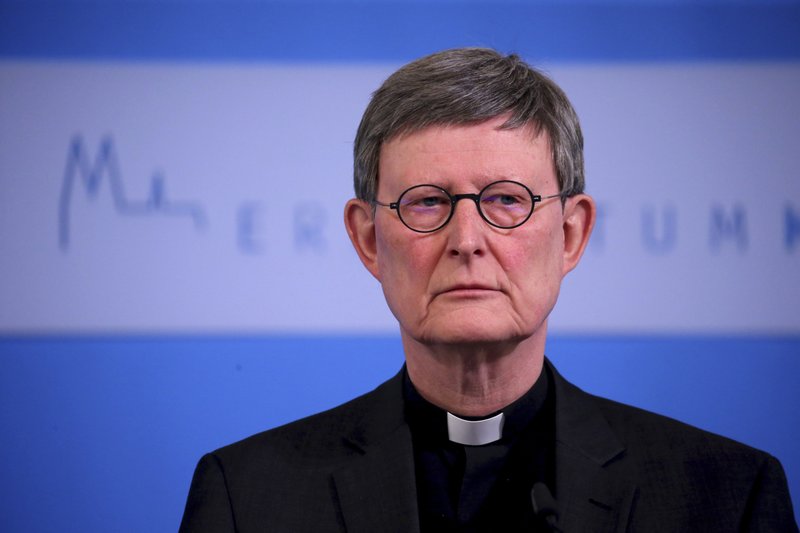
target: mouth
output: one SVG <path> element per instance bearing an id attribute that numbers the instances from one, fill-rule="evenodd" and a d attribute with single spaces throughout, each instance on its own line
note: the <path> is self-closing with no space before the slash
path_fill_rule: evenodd
<path id="1" fill-rule="evenodd" d="M 450 286 L 443 290 L 439 291 L 437 295 L 446 295 L 468 297 L 477 297 L 485 295 L 488 293 L 494 293 L 498 291 L 498 289 L 487 285 L 479 284 L 455 284 L 457 285 Z"/>

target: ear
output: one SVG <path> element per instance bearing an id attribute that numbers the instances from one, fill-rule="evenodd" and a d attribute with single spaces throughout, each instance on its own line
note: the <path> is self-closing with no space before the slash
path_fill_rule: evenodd
<path id="1" fill-rule="evenodd" d="M 374 215 L 372 206 L 363 200 L 352 199 L 347 202 L 344 212 L 344 222 L 349 237 L 359 257 L 366 268 L 376 279 L 380 280 L 378 267 Z"/>
<path id="2" fill-rule="evenodd" d="M 566 200 L 564 208 L 563 228 L 564 236 L 563 267 L 562 277 L 577 266 L 588 243 L 596 218 L 596 206 L 594 200 L 586 194 L 578 194 Z"/>

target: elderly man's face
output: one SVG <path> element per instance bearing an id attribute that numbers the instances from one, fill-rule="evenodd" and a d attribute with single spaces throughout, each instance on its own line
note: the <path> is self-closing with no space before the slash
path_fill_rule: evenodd
<path id="1" fill-rule="evenodd" d="M 512 229 L 500 229 L 489 225 L 480 216 L 473 201 L 458 202 L 450 223 L 436 232 L 425 234 L 413 232 L 400 221 L 395 211 L 380 206 L 364 232 L 366 247 L 360 254 L 366 265 L 381 283 L 388 304 L 401 325 L 402 333 L 424 344 L 519 341 L 545 330 L 544 324 L 557 299 L 562 278 L 576 264 L 585 243 L 580 243 L 577 254 L 570 250 L 570 232 L 565 230 L 573 211 L 571 198 L 564 212 L 558 197 L 538 204 L 532 217 L 522 226 Z M 499 130 L 505 116 L 476 125 L 453 127 L 433 127 L 392 140 L 383 146 L 380 157 L 378 200 L 385 203 L 394 202 L 407 188 L 420 184 L 436 184 L 452 193 L 477 193 L 488 184 L 500 180 L 513 180 L 524 184 L 536 194 L 544 196 L 559 192 L 548 136 L 543 133 L 535 137 L 530 128 Z M 582 213 L 591 226 L 593 210 Z"/>

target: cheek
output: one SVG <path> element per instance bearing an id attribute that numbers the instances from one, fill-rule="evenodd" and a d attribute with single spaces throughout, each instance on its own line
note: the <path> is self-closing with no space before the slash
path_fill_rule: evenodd
<path id="1" fill-rule="evenodd" d="M 403 292 L 425 281 L 427 275 L 430 271 L 431 253 L 427 248 L 425 240 L 394 231 L 378 231 L 376 241 L 378 265 L 381 281 L 384 285 L 384 290 L 388 289 Z M 409 231 L 402 228 L 406 233 Z"/>
<path id="2" fill-rule="evenodd" d="M 548 232 L 542 246 L 541 255 L 545 270 L 549 276 L 553 276 L 559 284 L 562 276 L 563 252 L 563 234 L 558 227 Z"/>
<path id="3" fill-rule="evenodd" d="M 515 278 L 516 284 L 528 291 L 542 294 L 542 292 L 552 288 L 557 292 L 561 279 L 561 267 L 563 260 L 561 237 L 560 232 L 550 230 L 532 232 L 519 241 L 515 243 L 511 250 L 507 251 L 503 265 L 504 270 Z"/>
<path id="4" fill-rule="evenodd" d="M 424 313 L 425 307 L 429 301 L 429 284 L 435 268 L 435 256 L 428 247 L 425 239 L 415 239 L 414 236 L 392 234 L 387 232 L 376 239 L 379 278 L 384 296 L 391 312 L 404 327 L 417 322 Z"/>

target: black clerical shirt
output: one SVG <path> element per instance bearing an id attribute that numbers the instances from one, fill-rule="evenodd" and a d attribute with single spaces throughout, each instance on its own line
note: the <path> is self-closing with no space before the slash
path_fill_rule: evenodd
<path id="1" fill-rule="evenodd" d="M 539 379 L 526 394 L 502 410 L 505 416 L 502 438 L 496 442 L 480 446 L 462 445 L 449 441 L 445 411 L 422 398 L 406 374 L 404 380 L 405 416 L 412 431 L 421 533 L 502 531 L 527 533 L 548 530 L 534 515 L 530 493 L 535 482 L 543 482 L 549 487 L 554 487 L 554 403 L 547 370 L 543 369 Z"/>

